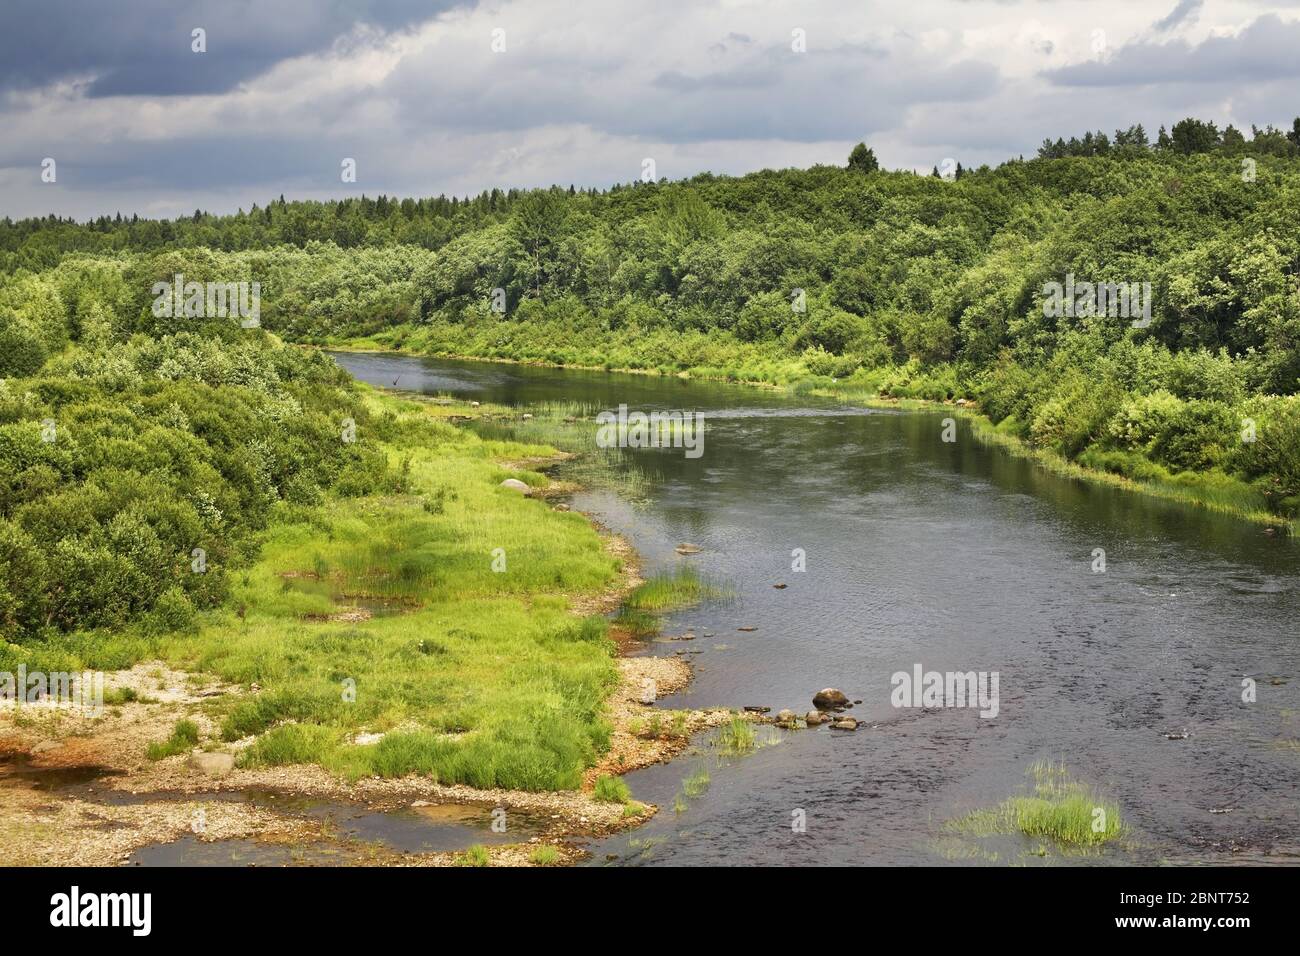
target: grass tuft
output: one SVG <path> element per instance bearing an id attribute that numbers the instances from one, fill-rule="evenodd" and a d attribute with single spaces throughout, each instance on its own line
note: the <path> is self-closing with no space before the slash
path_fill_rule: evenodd
<path id="1" fill-rule="evenodd" d="M 146 755 L 149 760 L 159 760 L 191 750 L 199 743 L 199 727 L 192 721 L 183 718 L 177 722 L 170 737 L 166 741 L 152 742 L 147 746 Z"/>
<path id="2" fill-rule="evenodd" d="M 1072 779 L 1063 764 L 1036 762 L 1030 767 L 1029 774 L 1034 780 L 1033 795 L 1009 797 L 995 808 L 977 811 L 948 824 L 947 829 L 982 835 L 1002 833 L 1019 833 L 1032 838 L 1048 839 L 1065 848 L 1085 849 L 1099 846 L 1122 836 L 1124 829 L 1119 808 L 1111 802 L 1100 799 L 1088 788 Z"/>
<path id="3" fill-rule="evenodd" d="M 596 781 L 593 792 L 593 799 L 603 802 L 627 804 L 631 798 L 631 792 L 626 782 L 620 777 L 609 775 L 603 775 Z"/>
<path id="4" fill-rule="evenodd" d="M 756 745 L 756 737 L 754 729 L 750 722 L 740 717 L 733 717 L 729 723 L 723 725 L 720 729 L 717 742 L 718 746 L 725 754 L 734 755 L 743 755 L 752 752 Z"/>

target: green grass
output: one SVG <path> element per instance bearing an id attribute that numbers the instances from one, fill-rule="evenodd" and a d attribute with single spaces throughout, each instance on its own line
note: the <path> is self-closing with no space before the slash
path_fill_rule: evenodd
<path id="1" fill-rule="evenodd" d="M 618 679 L 604 619 L 577 617 L 569 611 L 572 599 L 605 590 L 620 570 L 586 519 L 497 487 L 504 471 L 496 460 L 520 460 L 549 454 L 546 447 L 489 440 L 441 421 L 430 406 L 368 391 L 366 396 L 392 461 L 409 460 L 410 494 L 330 501 L 316 507 L 280 507 L 263 537 L 259 561 L 235 578 L 232 610 L 209 615 L 196 633 L 162 636 L 150 649 L 172 663 L 262 690 L 213 704 L 224 740 L 259 737 L 240 759 L 243 767 L 318 763 L 350 778 L 424 773 L 443 783 L 536 790 L 573 789 L 610 740 L 602 705 Z M 366 621 L 329 620 L 332 614 L 359 607 L 379 612 Z M 348 741 L 360 731 L 386 733 L 378 744 L 359 746 Z M 506 550 L 507 572 L 492 571 L 495 548 Z M 531 483 L 546 483 L 544 475 L 525 473 Z"/>
<path id="2" fill-rule="evenodd" d="M 706 768 L 701 768 L 694 773 L 686 777 L 682 783 L 682 790 L 686 797 L 693 799 L 700 797 L 707 791 L 711 783 L 711 777 Z"/>
<path id="3" fill-rule="evenodd" d="M 603 802 L 627 804 L 631 798 L 630 789 L 625 781 L 620 777 L 609 775 L 604 775 L 597 779 L 593 792 L 593 799 Z"/>
<path id="4" fill-rule="evenodd" d="M 723 753 L 731 755 L 743 755 L 752 752 L 756 746 L 756 736 L 752 723 L 740 717 L 734 717 L 720 728 L 717 743 Z"/>
<path id="5" fill-rule="evenodd" d="M 1116 487 L 1282 529 L 1293 534 L 1298 530 L 1296 522 L 1270 512 L 1262 495 L 1247 483 L 1220 472 L 1186 472 L 1175 474 L 1137 454 L 1086 450 L 1074 462 L 1049 449 L 1035 447 L 1008 429 L 995 425 L 978 413 L 954 411 L 970 420 L 972 437 L 980 442 L 1030 460 L 1055 476 Z"/>
<path id="6" fill-rule="evenodd" d="M 1034 782 L 1032 795 L 1011 796 L 994 808 L 976 811 L 946 825 L 947 829 L 979 836 L 1014 833 L 1037 839 L 1047 839 L 1066 849 L 1087 849 L 1097 847 L 1121 837 L 1125 833 L 1120 810 L 1114 803 L 1099 798 L 1087 787 L 1073 780 L 1063 765 L 1037 761 L 1028 771 Z"/>
<path id="7" fill-rule="evenodd" d="M 192 721 L 183 718 L 175 724 L 172 734 L 169 739 L 160 742 L 156 741 L 149 744 L 146 751 L 147 758 L 151 760 L 158 760 L 192 750 L 199 742 L 199 727 Z"/>
<path id="8" fill-rule="evenodd" d="M 535 848 L 530 854 L 530 862 L 538 866 L 552 866 L 559 862 L 561 858 L 560 852 L 554 846 L 546 845 L 542 845 Z"/>
<path id="9" fill-rule="evenodd" d="M 629 594 L 624 603 L 626 608 L 636 611 L 663 612 L 689 607 L 709 598 L 719 597 L 725 594 L 722 590 L 705 582 L 694 568 L 680 567 L 671 571 L 653 575 Z"/>
<path id="10" fill-rule="evenodd" d="M 105 691 L 103 702 L 105 706 L 118 706 L 129 703 L 141 701 L 141 697 L 136 689 L 132 687 L 124 687 L 122 688 L 112 688 Z"/>
<path id="11" fill-rule="evenodd" d="M 456 857 L 456 865 L 467 867 L 485 867 L 490 866 L 490 858 L 488 850 L 482 844 L 475 844 Z"/>
<path id="12" fill-rule="evenodd" d="M 623 606 L 612 620 L 613 625 L 634 637 L 641 638 L 657 635 L 660 630 L 660 619 L 650 612 Z"/>
<path id="13" fill-rule="evenodd" d="M 704 600 L 726 596 L 726 591 L 703 580 L 693 568 L 681 567 L 654 575 L 629 594 L 612 621 L 613 625 L 637 638 L 658 635 L 660 628 L 659 614 L 692 606 Z"/>

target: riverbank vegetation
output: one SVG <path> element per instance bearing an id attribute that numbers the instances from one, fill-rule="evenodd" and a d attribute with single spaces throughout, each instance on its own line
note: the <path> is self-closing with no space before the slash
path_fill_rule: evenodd
<path id="1" fill-rule="evenodd" d="M 683 374 L 929 400 L 971 399 L 1002 433 L 1068 463 L 1232 508 L 1292 519 L 1300 512 L 1300 298 L 1300 136 L 1269 128 L 1242 133 L 1187 119 L 1149 140 L 1141 127 L 1046 141 L 1037 158 L 966 170 L 953 180 L 854 164 L 590 189 L 494 190 L 466 199 L 359 198 L 326 203 L 278 201 L 228 217 L 197 213 L 174 223 L 109 217 L 85 225 L 52 219 L 0 223 L 0 376 L 44 376 L 66 342 L 127 344 L 133 335 L 203 334 L 210 319 L 156 319 L 149 306 L 154 281 L 259 281 L 263 325 L 292 341 Z M 1044 309 L 1048 286 L 1074 282 L 1150 284 L 1150 317 Z"/>
<path id="2" fill-rule="evenodd" d="M 546 476 L 500 463 L 543 460 L 555 453 L 544 445 L 486 439 L 446 421 L 445 409 L 384 395 L 354 383 L 325 357 L 280 343 L 262 330 L 229 329 L 155 337 L 138 335 L 111 348 L 69 340 L 32 375 L 5 381 L 0 409 L 0 670 L 114 670 L 154 658 L 240 686 L 246 693 L 215 698 L 203 711 L 216 732 L 210 738 L 189 720 L 149 750 L 161 760 L 197 747 L 235 747 L 243 767 L 315 762 L 349 777 L 424 772 L 440 782 L 535 790 L 575 788 L 610 740 L 604 703 L 618 676 L 604 618 L 575 616 L 573 601 L 607 592 L 621 567 L 583 516 L 552 510 L 544 501 L 499 486 L 509 474 L 544 487 Z"/>

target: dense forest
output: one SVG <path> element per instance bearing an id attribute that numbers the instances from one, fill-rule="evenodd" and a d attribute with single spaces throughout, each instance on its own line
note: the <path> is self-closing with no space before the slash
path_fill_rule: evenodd
<path id="1" fill-rule="evenodd" d="M 334 202 L 275 202 L 225 217 L 199 212 L 172 222 L 118 216 L 81 223 L 55 218 L 0 222 L 0 637 L 15 640 L 43 630 L 109 626 L 152 614 L 166 625 L 222 599 L 221 576 L 186 574 L 199 540 L 217 563 L 236 562 L 275 507 L 379 489 L 402 479 L 368 444 L 337 441 L 340 420 L 365 417 L 352 385 L 327 358 L 283 344 L 366 343 L 421 352 L 658 371 L 936 400 L 973 399 L 1001 432 L 1085 466 L 1142 480 L 1212 488 L 1287 518 L 1300 511 L 1300 128 L 1221 132 L 1211 123 L 1184 119 L 1150 143 L 1142 127 L 1044 142 L 1039 156 L 945 176 L 883 171 L 864 147 L 847 165 L 622 185 L 609 189 L 493 190 L 468 199 L 355 198 Z M 156 283 L 258 282 L 261 329 L 241 328 L 237 319 L 155 315 Z M 1048 315 L 1044 289 L 1065 281 L 1151 284 L 1151 322 L 1138 324 L 1106 311 Z"/>

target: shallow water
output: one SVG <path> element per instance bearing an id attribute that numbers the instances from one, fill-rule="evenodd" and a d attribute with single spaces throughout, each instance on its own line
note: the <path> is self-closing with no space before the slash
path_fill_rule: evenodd
<path id="1" fill-rule="evenodd" d="M 414 854 L 465 850 L 474 845 L 525 842 L 537 831 L 525 817 L 512 813 L 503 832 L 492 831 L 492 812 L 484 808 L 449 804 L 413 807 L 383 812 L 348 803 L 266 791 L 236 791 L 211 795 L 214 800 L 244 802 L 281 813 L 326 821 L 333 838 L 327 842 L 287 846 L 247 839 L 204 841 L 189 835 L 177 841 L 140 848 L 130 857 L 129 865 L 154 866 L 239 866 L 338 865 L 365 860 L 367 847 L 381 846 L 394 851 Z M 176 799 L 195 800 L 204 798 L 178 794 Z M 141 800 L 155 801 L 158 795 L 146 795 Z"/>
<path id="2" fill-rule="evenodd" d="M 696 678 L 687 692 L 657 706 L 766 706 L 806 711 L 817 689 L 833 685 L 861 702 L 851 713 L 868 723 L 853 734 L 821 728 L 788 733 L 748 757 L 721 759 L 705 739 L 697 756 L 627 775 L 634 794 L 665 809 L 638 832 L 591 844 L 594 863 L 744 864 L 1300 862 L 1300 643 L 1297 638 L 1300 544 L 1243 522 L 1155 499 L 1058 478 L 975 441 L 960 424 L 955 443 L 941 441 L 942 412 L 869 411 L 762 390 L 649 377 L 374 355 L 335 355 L 356 377 L 379 385 L 502 403 L 573 401 L 646 410 L 674 408 L 706 412 L 704 454 L 689 460 L 679 448 L 623 452 L 649 482 L 648 502 L 637 506 L 610 492 L 584 492 L 573 503 L 632 540 L 650 572 L 686 563 L 731 589 L 734 597 L 669 616 L 665 633 L 694 629 L 696 641 L 649 644 L 646 654 L 695 649 Z M 1027 790 L 1029 767 L 1037 760 L 1064 762 L 1074 777 L 1120 806 L 1129 834 L 1123 842 L 1091 855 L 1038 854 L 1041 841 L 951 833 L 944 822 Z M 923 670 L 999 673 L 999 714 L 987 720 L 970 708 L 896 709 L 891 703 L 891 674 Z M 694 761 L 709 768 L 712 784 L 679 814 L 670 807 Z M 1256 680 L 1256 702 L 1242 702 L 1245 677 Z M 685 540 L 704 552 L 685 558 L 672 550 Z M 1096 548 L 1105 549 L 1106 571 L 1092 571 Z M 795 548 L 806 554 L 806 571 L 791 569 Z M 807 832 L 792 832 L 798 810 Z"/>
<path id="3" fill-rule="evenodd" d="M 63 791 L 72 790 L 92 792 L 90 785 L 110 772 L 105 767 L 81 765 L 68 767 L 35 765 L 27 755 L 5 753 L 0 755 L 0 787 L 7 785 L 20 785 L 43 791 Z"/>

